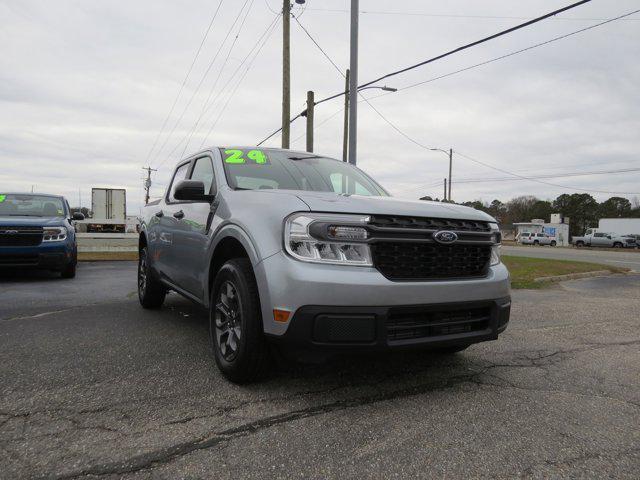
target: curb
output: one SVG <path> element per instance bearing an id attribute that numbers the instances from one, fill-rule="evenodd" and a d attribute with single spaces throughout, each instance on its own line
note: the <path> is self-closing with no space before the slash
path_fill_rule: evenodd
<path id="1" fill-rule="evenodd" d="M 554 276 L 542 277 L 535 278 L 533 281 L 537 283 L 548 282 L 559 282 L 563 281 L 568 280 L 580 279 L 606 275 L 611 275 L 616 272 L 612 272 L 609 270 L 601 270 L 599 271 L 585 272 Z"/>

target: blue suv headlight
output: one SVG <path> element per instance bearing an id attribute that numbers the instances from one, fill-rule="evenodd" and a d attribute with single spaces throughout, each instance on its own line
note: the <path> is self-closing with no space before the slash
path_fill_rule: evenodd
<path id="1" fill-rule="evenodd" d="M 45 227 L 43 233 L 43 242 L 53 242 L 62 241 L 66 240 L 68 232 L 65 227 Z"/>

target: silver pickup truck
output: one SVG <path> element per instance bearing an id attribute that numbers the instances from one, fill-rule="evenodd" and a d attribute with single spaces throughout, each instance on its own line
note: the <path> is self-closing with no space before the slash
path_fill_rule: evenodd
<path id="1" fill-rule="evenodd" d="M 179 162 L 163 198 L 145 207 L 139 245 L 138 294 L 143 308 L 159 308 L 170 289 L 201 305 L 209 310 L 210 341 L 217 366 L 229 380 L 240 383 L 255 380 L 265 373 L 272 348 L 300 357 L 341 353 L 423 347 L 451 353 L 465 349 L 473 343 L 494 340 L 506 329 L 510 313 L 509 273 L 500 260 L 501 237 L 496 220 L 483 212 L 452 204 L 394 199 L 370 177 L 351 165 L 319 155 L 285 150 L 236 147 L 208 149 Z"/>
<path id="2" fill-rule="evenodd" d="M 612 233 L 600 232 L 593 229 L 588 229 L 584 236 L 577 236 L 572 238 L 572 244 L 579 248 L 587 246 L 590 247 L 626 248 L 632 248 L 636 247 L 636 239 L 631 236 L 623 236 Z"/>

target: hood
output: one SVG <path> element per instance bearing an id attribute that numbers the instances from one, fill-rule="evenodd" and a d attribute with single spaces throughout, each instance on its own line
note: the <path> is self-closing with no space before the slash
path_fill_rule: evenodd
<path id="1" fill-rule="evenodd" d="M 409 216 L 496 222 L 494 218 L 485 213 L 466 206 L 429 201 L 400 199 L 392 197 L 379 197 L 352 195 L 348 196 L 325 192 L 298 192 L 297 196 L 308 205 L 312 211 L 324 212 Z"/>
<path id="2" fill-rule="evenodd" d="M 63 217 L 43 217 L 21 216 L 6 216 L 0 215 L 0 227 L 7 226 L 30 226 L 34 227 L 61 226 L 65 225 L 66 219 Z"/>
<path id="3" fill-rule="evenodd" d="M 249 191 L 257 195 L 273 194 L 291 196 L 296 197 L 307 205 L 311 211 L 332 213 L 409 216 L 496 222 L 496 220 L 488 214 L 472 208 L 459 205 L 429 201 L 415 200 L 408 200 L 391 197 L 379 197 L 352 195 L 348 196 L 327 192 L 317 192 L 270 189 Z"/>

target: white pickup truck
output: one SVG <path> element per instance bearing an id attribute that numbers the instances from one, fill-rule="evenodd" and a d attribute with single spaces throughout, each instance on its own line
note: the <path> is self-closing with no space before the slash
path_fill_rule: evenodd
<path id="1" fill-rule="evenodd" d="M 588 229 L 584 236 L 577 237 L 573 237 L 572 242 L 575 246 L 579 248 L 587 246 L 592 247 L 626 248 L 632 248 L 636 247 L 636 242 L 634 238 L 630 236 L 624 236 L 613 233 L 598 232 L 594 229 Z"/>

